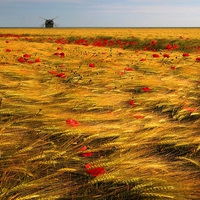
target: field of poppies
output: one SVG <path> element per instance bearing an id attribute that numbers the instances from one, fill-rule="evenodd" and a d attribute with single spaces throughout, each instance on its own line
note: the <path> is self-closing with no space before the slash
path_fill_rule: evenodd
<path id="1" fill-rule="evenodd" d="M 200 59 L 200 34 L 199 29 L 164 29 L 98 28 L 80 28 L 68 29 L 0 29 L 0 199 L 5 200 L 52 199 L 85 200 L 95 199 L 100 200 L 139 200 L 156 199 L 195 200 L 200 199 Z"/>

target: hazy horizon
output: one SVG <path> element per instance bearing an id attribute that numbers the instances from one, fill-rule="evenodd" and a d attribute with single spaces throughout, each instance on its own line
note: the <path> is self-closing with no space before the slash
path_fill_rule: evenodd
<path id="1" fill-rule="evenodd" d="M 99 28 L 114 27 L 131 28 L 129 27 L 138 28 L 151 28 L 158 27 L 162 28 L 185 27 L 200 27 L 200 14 L 199 10 L 200 4 L 200 0 L 170 0 L 166 1 L 156 0 L 123 0 L 125 1 L 117 0 L 43 0 L 0 0 L 0 28 L 8 27 L 12 28 L 18 27 L 23 28 L 39 28 L 46 22 L 39 17 L 42 17 L 46 19 L 51 19 L 60 16 L 53 21 L 61 28 L 90 28 L 95 27 Z"/>
<path id="2" fill-rule="evenodd" d="M 54 30 L 55 29 L 200 29 L 200 27 L 53 27 Z M 0 29 L 52 29 L 53 28 L 38 27 L 0 27 Z"/>

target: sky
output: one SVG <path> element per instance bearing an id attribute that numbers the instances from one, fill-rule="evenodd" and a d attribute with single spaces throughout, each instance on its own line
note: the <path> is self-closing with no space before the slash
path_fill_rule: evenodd
<path id="1" fill-rule="evenodd" d="M 50 19 L 57 17 L 54 21 L 58 27 L 132 27 L 200 27 L 200 0 L 0 0 L 0 27 L 41 27 L 45 21 L 41 18 Z"/>

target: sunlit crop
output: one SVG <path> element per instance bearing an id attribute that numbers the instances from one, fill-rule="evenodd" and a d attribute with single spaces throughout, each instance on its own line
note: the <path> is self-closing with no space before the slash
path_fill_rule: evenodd
<path id="1" fill-rule="evenodd" d="M 166 199 L 187 200 L 200 199 L 200 102 L 200 33 L 197 29 L 93 29 L 0 29 L 0 178 L 0 198 L 4 200 L 13 199 L 23 200 L 28 199 L 97 199 L 101 200 L 130 199 L 136 200 L 155 199 Z"/>

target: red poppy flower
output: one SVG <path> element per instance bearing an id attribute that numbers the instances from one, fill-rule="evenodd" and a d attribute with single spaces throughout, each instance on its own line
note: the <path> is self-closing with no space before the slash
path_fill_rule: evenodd
<path id="1" fill-rule="evenodd" d="M 137 43 L 137 41 L 133 41 L 132 43 L 129 44 L 136 45 Z"/>
<path id="2" fill-rule="evenodd" d="M 166 47 L 167 50 L 170 50 L 172 47 L 169 43 Z"/>
<path id="3" fill-rule="evenodd" d="M 54 55 L 60 55 L 60 53 L 56 52 L 55 51 Z"/>
<path id="4" fill-rule="evenodd" d="M 131 105 L 136 106 L 135 102 L 133 101 L 135 100 L 130 100 L 127 102 Z"/>
<path id="5" fill-rule="evenodd" d="M 53 75 L 57 74 L 57 72 L 53 70 L 49 71 L 49 73 Z"/>
<path id="6" fill-rule="evenodd" d="M 57 77 L 66 78 L 66 75 L 63 73 L 59 73 L 55 76 Z"/>
<path id="7" fill-rule="evenodd" d="M 154 40 L 152 41 L 152 45 L 156 45 L 157 42 Z"/>
<path id="8" fill-rule="evenodd" d="M 125 71 L 133 71 L 133 68 L 125 67 L 127 68 L 124 68 Z"/>
<path id="9" fill-rule="evenodd" d="M 66 122 L 68 125 L 73 126 L 78 126 L 80 124 L 75 120 L 71 119 L 67 119 Z"/>
<path id="10" fill-rule="evenodd" d="M 29 54 L 24 54 L 23 57 L 28 59 L 29 58 L 32 56 Z"/>
<path id="11" fill-rule="evenodd" d="M 96 167 L 98 168 L 88 169 L 86 171 L 87 173 L 94 177 L 96 177 L 105 173 L 107 171 L 102 167 Z"/>
<path id="12" fill-rule="evenodd" d="M 91 63 L 89 63 L 89 67 L 94 68 L 95 68 L 95 64 Z"/>
<path id="13" fill-rule="evenodd" d="M 141 115 L 134 115 L 133 117 L 136 119 L 143 119 L 145 117 Z"/>
<path id="14" fill-rule="evenodd" d="M 93 165 L 94 164 L 89 164 L 89 163 L 85 165 L 85 168 L 88 169 L 92 167 Z"/>
<path id="15" fill-rule="evenodd" d="M 62 78 L 66 78 L 66 75 L 65 74 L 60 77 Z"/>
<path id="16" fill-rule="evenodd" d="M 61 50 L 61 47 L 57 47 L 57 50 Z"/>
<path id="17" fill-rule="evenodd" d="M 36 59 L 35 62 L 37 62 L 37 63 L 42 61 L 38 60 L 40 59 Z"/>
<path id="18" fill-rule="evenodd" d="M 27 63 L 32 64 L 35 62 L 31 60 L 28 60 Z"/>
<path id="19" fill-rule="evenodd" d="M 183 107 L 183 109 L 189 112 L 192 112 L 197 111 L 197 108 L 185 107 Z"/>
<path id="20" fill-rule="evenodd" d="M 84 152 L 86 153 L 81 153 L 80 156 L 83 157 L 91 157 L 93 154 L 93 152 Z"/>
<path id="21" fill-rule="evenodd" d="M 197 59 L 196 57 L 196 62 L 200 62 L 200 57 L 198 57 Z"/>
<path id="22" fill-rule="evenodd" d="M 62 52 L 59 54 L 61 58 L 64 58 L 65 57 L 65 53 L 63 52 Z"/>
<path id="23" fill-rule="evenodd" d="M 87 146 L 82 146 L 84 147 L 79 148 L 79 151 L 83 151 L 87 150 Z"/>
<path id="24" fill-rule="evenodd" d="M 147 59 L 143 58 L 139 61 L 147 61 L 145 60 Z"/>
<path id="25" fill-rule="evenodd" d="M 119 71 L 118 74 L 122 76 L 125 74 L 123 71 Z"/>
<path id="26" fill-rule="evenodd" d="M 6 43 L 9 43 L 9 41 L 6 41 Z"/>
<path id="27" fill-rule="evenodd" d="M 165 58 L 169 58 L 170 57 L 169 54 L 164 54 L 163 57 Z"/>
<path id="28" fill-rule="evenodd" d="M 184 54 L 181 56 L 186 57 L 191 56 L 187 53 L 182 53 Z"/>
<path id="29" fill-rule="evenodd" d="M 67 67 L 63 64 L 58 67 L 62 68 L 66 68 Z"/>
<path id="30" fill-rule="evenodd" d="M 174 70 L 177 68 L 175 66 L 171 66 L 171 69 Z"/>
<path id="31" fill-rule="evenodd" d="M 22 57 L 21 57 L 17 60 L 22 63 L 27 61 Z"/>
<path id="32" fill-rule="evenodd" d="M 11 50 L 10 49 L 6 49 L 6 52 L 11 52 Z"/>
<path id="33" fill-rule="evenodd" d="M 141 89 L 145 92 L 149 92 L 150 90 L 150 88 L 149 87 L 145 87 Z"/>
<path id="34" fill-rule="evenodd" d="M 154 59 L 155 58 L 159 58 L 160 57 L 159 54 L 153 54 Z"/>
<path id="35" fill-rule="evenodd" d="M 178 49 L 179 48 L 178 45 L 175 44 L 171 47 L 174 49 Z"/>

